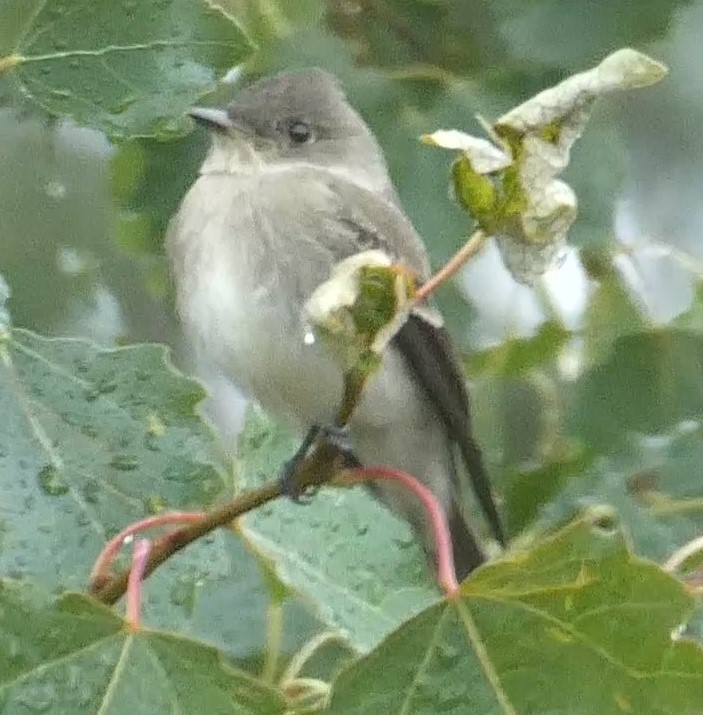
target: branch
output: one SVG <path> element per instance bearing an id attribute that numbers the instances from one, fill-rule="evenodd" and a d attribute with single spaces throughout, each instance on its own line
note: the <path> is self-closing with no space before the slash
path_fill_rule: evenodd
<path id="1" fill-rule="evenodd" d="M 451 277 L 471 258 L 480 252 L 487 238 L 486 234 L 481 229 L 477 229 L 468 240 L 446 264 L 434 275 L 418 289 L 415 298 L 415 304 L 419 304 L 425 300 L 443 283 Z"/>
<path id="2" fill-rule="evenodd" d="M 143 572 L 144 579 L 170 557 L 184 548 L 189 544 L 216 529 L 229 524 L 238 517 L 280 496 L 281 492 L 279 483 L 270 483 L 259 488 L 246 491 L 230 502 L 210 512 L 205 513 L 200 521 L 171 533 L 154 542 Z M 128 569 L 104 583 L 88 589 L 96 598 L 109 605 L 114 604 L 126 591 L 129 578 Z"/>
<path id="3" fill-rule="evenodd" d="M 132 558 L 132 564 L 129 572 L 127 588 L 127 597 L 126 620 L 128 625 L 129 631 L 133 633 L 139 630 L 141 611 L 142 584 L 144 576 L 144 571 L 151 548 L 151 544 L 149 540 L 138 540 L 134 547 Z"/>
<path id="4" fill-rule="evenodd" d="M 154 542 L 143 572 L 144 579 L 172 556 L 193 542 L 218 528 L 229 525 L 235 519 L 283 495 L 281 482 L 271 482 L 260 487 L 240 493 L 236 498 L 224 505 L 198 516 L 188 512 L 150 518 L 126 528 L 108 544 L 96 562 L 88 588 L 89 593 L 108 605 L 114 604 L 126 591 L 129 578 L 129 569 L 111 578 L 106 573 L 106 561 L 114 556 L 116 543 L 120 546 L 124 539 L 117 540 L 123 534 L 130 535 L 149 527 L 197 518 L 195 522 L 162 537 Z M 315 443 L 309 456 L 300 466 L 296 473 L 296 486 L 303 492 L 307 489 L 319 487 L 345 468 L 348 457 L 334 445 L 322 439 Z"/>
<path id="5" fill-rule="evenodd" d="M 204 516 L 204 512 L 176 512 L 165 513 L 143 519 L 124 528 L 106 544 L 95 562 L 89 578 L 89 592 L 97 592 L 110 580 L 111 576 L 110 570 L 113 562 L 127 540 L 137 534 L 149 529 L 175 524 L 195 523 L 201 521 Z"/>

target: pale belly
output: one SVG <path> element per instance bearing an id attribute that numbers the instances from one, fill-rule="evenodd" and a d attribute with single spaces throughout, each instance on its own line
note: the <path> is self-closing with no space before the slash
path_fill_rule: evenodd
<path id="1" fill-rule="evenodd" d="M 228 267 L 220 264 L 208 270 L 208 280 L 194 286 L 187 304 L 181 306 L 180 311 L 186 331 L 200 352 L 251 398 L 260 403 L 265 410 L 297 430 L 303 430 L 312 423 L 331 422 L 342 393 L 342 372 L 323 345 L 305 343 L 306 327 L 299 308 L 288 302 L 281 286 L 273 282 L 255 287 L 238 284 Z"/>
<path id="2" fill-rule="evenodd" d="M 278 286 L 259 287 L 244 299 L 232 283 L 231 274 L 219 275 L 215 272 L 190 303 L 189 315 L 183 316 L 186 329 L 197 346 L 232 381 L 273 416 L 300 432 L 305 432 L 311 424 L 332 424 L 341 403 L 343 384 L 342 370 L 325 344 L 318 341 L 312 344 L 306 338 L 309 328 L 302 315 L 302 309 L 291 304 Z M 371 378 L 354 415 L 353 426 L 359 429 L 377 429 L 415 422 L 421 409 L 416 386 L 411 380 L 399 355 L 389 351 L 382 366 Z"/>

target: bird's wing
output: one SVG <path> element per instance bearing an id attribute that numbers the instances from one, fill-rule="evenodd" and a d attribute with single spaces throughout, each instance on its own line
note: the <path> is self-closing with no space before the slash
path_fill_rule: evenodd
<path id="1" fill-rule="evenodd" d="M 479 503 L 496 538 L 504 545 L 505 536 L 481 453 L 472 435 L 469 398 L 464 377 L 454 355 L 448 334 L 444 328 L 435 325 L 417 315 L 412 315 L 394 339 L 394 343 L 434 406 L 447 431 L 449 438 L 457 444 L 467 469 Z M 409 220 L 397 206 L 358 186 L 347 182 L 333 181 L 330 186 L 338 196 L 339 219 L 344 222 L 354 237 L 358 251 L 373 248 L 384 250 L 394 259 L 404 261 L 419 272 L 422 279 L 429 277 L 429 263 L 424 245 Z"/>
<path id="2" fill-rule="evenodd" d="M 453 353 L 447 332 L 443 327 L 437 327 L 417 315 L 412 315 L 394 338 L 394 345 L 399 349 L 418 382 L 426 392 L 445 425 L 449 437 L 457 444 L 468 472 L 479 503 L 495 536 L 501 544 L 505 544 L 505 536 L 501 520 L 492 494 L 491 487 L 480 449 L 473 437 L 470 413 L 469 398 L 464 379 Z"/>

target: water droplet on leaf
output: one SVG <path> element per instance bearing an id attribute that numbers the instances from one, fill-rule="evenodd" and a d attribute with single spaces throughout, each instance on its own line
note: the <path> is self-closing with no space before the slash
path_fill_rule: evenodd
<path id="1" fill-rule="evenodd" d="M 98 481 L 94 479 L 91 479 L 87 481 L 82 490 L 83 495 L 87 503 L 96 503 L 99 501 L 100 485 Z"/>
<path id="2" fill-rule="evenodd" d="M 106 380 L 97 385 L 97 389 L 100 394 L 109 394 L 115 391 L 119 384 L 115 381 Z"/>
<path id="3" fill-rule="evenodd" d="M 91 425 L 85 425 L 81 427 L 81 433 L 87 437 L 92 439 L 96 438 L 98 434 L 98 430 Z"/>
<path id="4" fill-rule="evenodd" d="M 110 460 L 109 465 L 115 469 L 122 471 L 132 471 L 138 468 L 140 462 L 133 455 L 123 454 L 117 454 Z"/>
<path id="5" fill-rule="evenodd" d="M 114 114 L 120 115 L 127 111 L 137 100 L 137 97 L 133 96 L 128 96 L 113 107 L 111 111 Z"/>
<path id="6" fill-rule="evenodd" d="M 196 585 L 192 578 L 181 574 L 173 583 L 169 591 L 169 599 L 172 604 L 183 608 L 190 615 L 193 611 L 195 603 L 195 597 Z"/>
<path id="7" fill-rule="evenodd" d="M 75 370 L 79 373 L 83 374 L 87 373 L 89 368 L 87 364 L 84 360 L 76 359 L 74 363 Z"/>
<path id="8" fill-rule="evenodd" d="M 51 464 L 47 464 L 38 471 L 38 478 L 40 487 L 45 494 L 52 496 L 58 496 L 67 493 L 69 488 L 63 479 L 55 465 Z"/>
<path id="9" fill-rule="evenodd" d="M 63 199 L 66 195 L 66 187 L 63 183 L 56 180 L 53 180 L 46 183 L 44 188 L 46 195 L 50 198 L 57 200 Z"/>
<path id="10" fill-rule="evenodd" d="M 84 395 L 86 401 L 91 402 L 95 401 L 100 395 L 100 392 L 96 388 L 90 387 L 86 389 Z"/>

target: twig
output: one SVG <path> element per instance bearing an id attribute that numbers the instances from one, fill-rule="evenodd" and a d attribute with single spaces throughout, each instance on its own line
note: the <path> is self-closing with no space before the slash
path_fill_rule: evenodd
<path id="1" fill-rule="evenodd" d="M 240 494 L 236 499 L 210 512 L 205 513 L 199 521 L 165 536 L 155 542 L 144 569 L 143 576 L 145 578 L 170 557 L 194 541 L 216 529 L 228 524 L 238 517 L 276 498 L 281 495 L 280 485 L 276 482 Z M 130 571 L 125 571 L 104 583 L 90 589 L 91 593 L 101 601 L 107 604 L 113 604 L 126 592 Z"/>
<path id="2" fill-rule="evenodd" d="M 456 273 L 467 261 L 481 250 L 487 238 L 486 234 L 481 229 L 477 229 L 468 240 L 450 260 L 435 274 L 419 288 L 415 296 L 415 303 L 418 304 L 422 302 L 443 283 Z"/>
<path id="3" fill-rule="evenodd" d="M 695 554 L 703 551 L 703 536 L 699 536 L 685 544 L 670 556 L 663 566 L 664 570 L 671 573 L 678 571 L 682 564 Z"/>
<path id="4" fill-rule="evenodd" d="M 341 633 L 329 631 L 318 634 L 304 644 L 302 647 L 291 659 L 280 679 L 281 688 L 285 689 L 292 683 L 300 680 L 300 674 L 306 663 L 310 660 L 320 648 L 329 643 L 337 641 L 344 643 L 345 639 Z"/>
<path id="5" fill-rule="evenodd" d="M 130 570 L 111 578 L 107 571 L 126 538 L 142 530 L 171 523 L 189 522 L 189 526 L 177 530 L 155 541 L 144 566 L 143 578 L 147 577 L 162 563 L 189 544 L 215 529 L 228 524 L 239 516 L 281 496 L 281 486 L 276 482 L 242 494 L 231 502 L 208 513 L 190 512 L 178 512 L 151 517 L 126 527 L 108 543 L 96 562 L 90 577 L 89 592 L 107 604 L 113 604 L 124 594 L 128 584 Z M 445 514 L 433 494 L 410 475 L 388 467 L 376 467 L 347 472 L 345 479 L 350 482 L 365 481 L 373 478 L 394 479 L 401 482 L 418 496 L 429 515 L 436 547 L 438 578 L 441 587 L 449 597 L 458 590 L 451 545 Z M 440 285 L 457 272 L 469 259 L 480 251 L 487 237 L 479 228 L 446 265 L 417 290 L 415 304 L 421 303 Z M 303 476 L 297 483 L 307 486 L 318 486 L 328 480 L 334 469 L 335 449 L 328 444 L 323 444 L 316 455 L 301 470 Z M 354 406 L 344 405 L 344 417 L 348 418 Z M 357 400 L 362 391 L 360 386 L 354 393 Z"/>
<path id="6" fill-rule="evenodd" d="M 139 629 L 141 609 L 141 600 L 142 584 L 144 576 L 144 572 L 149 554 L 151 550 L 151 542 L 148 540 L 138 540 L 135 545 L 133 551 L 131 567 L 129 571 L 128 582 L 126 597 L 126 620 L 130 631 L 135 632 Z"/>
<path id="7" fill-rule="evenodd" d="M 652 513 L 658 516 L 662 516 L 674 514 L 683 514 L 693 512 L 698 512 L 703 511 L 703 498 L 672 499 L 665 497 L 659 499 L 650 506 Z"/>
<path id="8" fill-rule="evenodd" d="M 98 591 L 110 578 L 110 566 L 127 539 L 133 535 L 142 531 L 160 526 L 187 523 L 194 523 L 204 518 L 204 512 L 169 512 L 141 520 L 130 525 L 123 529 L 107 543 L 96 560 L 90 575 L 89 590 Z"/>
<path id="9" fill-rule="evenodd" d="M 266 649 L 264 663 L 262 671 L 262 680 L 266 683 L 273 684 L 276 673 L 282 649 L 283 619 L 283 608 L 282 601 L 277 598 L 269 606 L 267 610 L 266 629 Z"/>
<path id="10" fill-rule="evenodd" d="M 382 479 L 400 482 L 403 486 L 413 492 L 420 500 L 428 516 L 434 541 L 437 561 L 437 576 L 440 587 L 447 597 L 451 598 L 457 594 L 459 587 L 456 575 L 451 539 L 445 512 L 434 494 L 414 477 L 402 471 L 383 466 L 363 467 L 346 473 L 337 483 L 351 483 L 368 481 L 372 479 Z"/>
<path id="11" fill-rule="evenodd" d="M 287 713 L 320 713 L 328 704 L 332 687 L 330 683 L 314 678 L 300 678 L 283 685 L 281 689 L 287 698 L 292 709 L 285 712 Z"/>
<path id="12" fill-rule="evenodd" d="M 132 570 L 125 571 L 112 578 L 109 573 L 110 565 L 128 537 L 143 530 L 167 524 L 188 522 L 189 525 L 164 536 L 154 542 L 140 572 L 140 581 L 149 576 L 159 565 L 192 542 L 218 528 L 228 524 L 238 517 L 280 496 L 282 492 L 280 483 L 271 483 L 242 494 L 227 504 L 210 512 L 176 512 L 148 518 L 126 527 L 107 544 L 96 561 L 90 577 L 89 592 L 106 604 L 114 604 L 127 590 Z M 458 591 L 450 537 L 445 514 L 433 494 L 415 479 L 406 473 L 387 467 L 359 468 L 353 472 L 347 472 L 344 479 L 349 482 L 364 481 L 374 478 L 398 480 L 419 497 L 429 516 L 436 548 L 439 585 L 449 597 Z M 421 303 L 440 285 L 458 271 L 469 259 L 480 251 L 487 237 L 479 228 L 446 265 L 417 290 L 415 304 Z M 302 476 L 296 482 L 304 487 L 315 487 L 329 480 L 332 475 L 345 465 L 338 463 L 338 470 L 333 469 L 336 460 L 342 455 L 332 445 L 322 443 L 313 457 L 300 469 Z M 362 379 L 358 384 L 345 385 L 357 402 L 364 384 Z M 356 405 L 342 405 L 341 423 L 345 424 Z M 0 59 L 0 71 L 4 68 Z"/>

